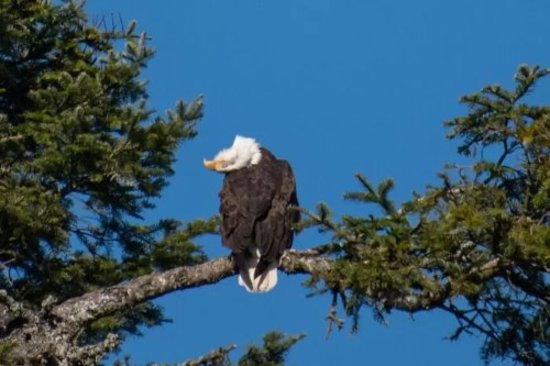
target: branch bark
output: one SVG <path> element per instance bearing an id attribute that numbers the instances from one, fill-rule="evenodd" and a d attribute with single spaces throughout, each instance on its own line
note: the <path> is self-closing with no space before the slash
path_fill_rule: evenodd
<path id="1" fill-rule="evenodd" d="M 80 325 L 109 314 L 131 308 L 136 305 L 177 290 L 183 290 L 208 284 L 214 284 L 236 273 L 229 257 L 222 257 L 198 265 L 186 267 L 180 267 L 162 272 L 158 272 L 141 276 L 114 286 L 94 291 L 73 299 L 68 300 L 54 307 L 50 313 L 65 321 L 76 325 Z"/>

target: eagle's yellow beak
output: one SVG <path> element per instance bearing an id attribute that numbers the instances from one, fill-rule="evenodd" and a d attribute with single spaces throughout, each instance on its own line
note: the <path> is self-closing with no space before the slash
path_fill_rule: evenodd
<path id="1" fill-rule="evenodd" d="M 221 160 L 206 160 L 206 158 L 203 162 L 204 165 L 207 169 L 219 171 L 223 166 L 225 161 Z"/>

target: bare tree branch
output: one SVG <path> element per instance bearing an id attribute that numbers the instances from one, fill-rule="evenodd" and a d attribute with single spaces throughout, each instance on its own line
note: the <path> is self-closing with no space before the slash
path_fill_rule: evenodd
<path id="1" fill-rule="evenodd" d="M 228 257 L 223 257 L 198 265 L 174 268 L 163 272 L 158 272 L 138 277 L 132 280 L 121 283 L 114 286 L 91 292 L 79 297 L 65 301 L 52 309 L 51 313 L 65 321 L 77 324 L 82 324 L 117 311 L 128 309 L 136 305 L 177 290 L 181 290 L 216 283 L 227 277 L 236 274 L 231 261 Z"/>

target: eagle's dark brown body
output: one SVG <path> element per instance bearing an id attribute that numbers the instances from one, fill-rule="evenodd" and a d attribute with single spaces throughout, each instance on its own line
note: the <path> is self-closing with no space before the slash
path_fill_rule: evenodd
<path id="1" fill-rule="evenodd" d="M 260 148 L 262 158 L 258 164 L 226 173 L 220 196 L 221 200 L 220 211 L 222 221 L 221 232 L 223 245 L 231 249 L 244 281 L 250 284 L 251 278 L 243 275 L 247 260 L 257 249 L 261 257 L 253 275 L 255 278 L 261 276 L 271 264 L 277 265 L 284 251 L 291 247 L 293 239 L 292 224 L 299 221 L 300 216 L 298 211 L 289 209 L 290 206 L 298 206 L 294 175 L 288 162 L 278 159 L 265 148 Z"/>

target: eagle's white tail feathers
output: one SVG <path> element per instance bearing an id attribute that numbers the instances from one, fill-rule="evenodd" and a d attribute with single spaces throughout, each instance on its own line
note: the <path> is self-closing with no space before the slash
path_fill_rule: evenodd
<path id="1" fill-rule="evenodd" d="M 246 267 L 244 275 L 250 280 L 250 287 L 247 282 L 243 277 L 243 274 L 239 274 L 238 280 L 238 284 L 244 287 L 249 292 L 255 293 L 271 291 L 277 283 L 277 272 L 278 262 L 272 262 L 262 274 L 256 278 L 254 278 L 255 270 L 259 262 L 259 252 L 252 255 L 246 260 Z"/>

